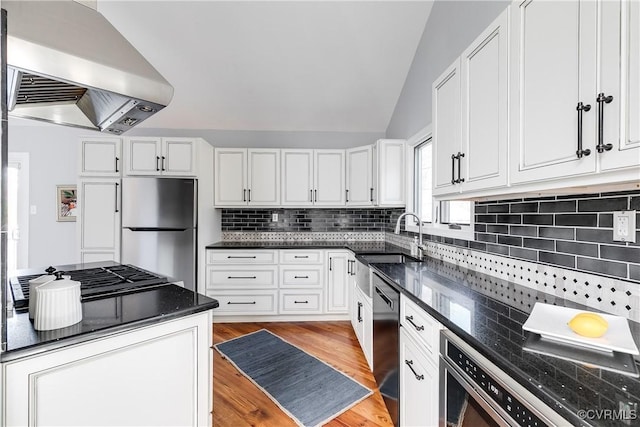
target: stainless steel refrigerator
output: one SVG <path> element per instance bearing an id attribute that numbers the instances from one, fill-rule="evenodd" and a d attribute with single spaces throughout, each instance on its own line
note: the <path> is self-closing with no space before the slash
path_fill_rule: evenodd
<path id="1" fill-rule="evenodd" d="M 122 178 L 122 241 L 121 260 L 123 264 L 131 264 L 176 280 L 183 280 L 185 288 L 196 291 L 196 279 L 197 183 L 195 179 L 136 177 L 137 178 Z"/>

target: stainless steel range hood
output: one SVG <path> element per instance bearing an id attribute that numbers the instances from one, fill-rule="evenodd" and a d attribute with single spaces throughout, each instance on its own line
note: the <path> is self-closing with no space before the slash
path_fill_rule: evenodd
<path id="1" fill-rule="evenodd" d="M 3 0 L 2 7 L 7 10 L 8 26 L 7 48 L 8 76 L 8 101 L 9 115 L 119 134 L 127 131 L 167 105 L 173 96 L 173 88 L 133 46 L 98 12 L 88 7 L 70 0 L 55 1 Z"/>

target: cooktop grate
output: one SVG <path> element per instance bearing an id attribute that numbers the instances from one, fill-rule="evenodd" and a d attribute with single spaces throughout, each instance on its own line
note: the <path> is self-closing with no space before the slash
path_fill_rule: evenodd
<path id="1" fill-rule="evenodd" d="M 167 283 L 167 278 L 146 271 L 130 265 L 118 265 L 114 266 L 75 270 L 62 272 L 73 280 L 81 282 L 81 300 L 87 300 L 107 296 L 132 290 Z M 29 281 L 47 273 L 10 278 L 10 285 L 14 302 L 14 306 L 17 311 L 23 311 L 28 308 L 29 294 Z"/>

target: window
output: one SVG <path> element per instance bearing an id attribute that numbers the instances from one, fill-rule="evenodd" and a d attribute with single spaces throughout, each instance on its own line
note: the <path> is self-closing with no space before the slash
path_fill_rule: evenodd
<path id="1" fill-rule="evenodd" d="M 422 222 L 423 233 L 469 240 L 473 240 L 473 232 L 472 215 L 473 203 L 469 201 L 451 201 L 434 199 L 432 192 L 433 178 L 433 143 L 428 127 L 409 141 L 409 155 L 414 159 L 407 164 L 412 165 L 409 172 L 410 186 L 413 190 L 407 205 L 409 211 L 413 210 L 420 218 Z M 418 228 L 417 223 L 407 220 L 406 230 L 417 232 Z"/>

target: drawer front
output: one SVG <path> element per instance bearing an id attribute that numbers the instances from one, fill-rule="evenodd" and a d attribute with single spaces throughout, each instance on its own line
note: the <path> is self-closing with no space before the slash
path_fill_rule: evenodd
<path id="1" fill-rule="evenodd" d="M 239 266 L 235 268 L 231 267 L 208 267 L 207 272 L 207 289 L 250 289 L 273 288 L 277 288 L 277 266 L 251 267 L 245 268 Z"/>
<path id="2" fill-rule="evenodd" d="M 207 250 L 207 264 L 273 264 L 277 263 L 277 251 L 261 250 Z"/>
<path id="3" fill-rule="evenodd" d="M 322 291 L 309 292 L 297 290 L 292 290 L 290 291 L 280 291 L 280 314 L 317 314 L 322 312 Z"/>
<path id="4" fill-rule="evenodd" d="M 319 250 L 280 250 L 280 264 L 322 264 L 324 260 L 324 255 L 323 251 Z"/>
<path id="5" fill-rule="evenodd" d="M 434 319 L 422 309 L 403 295 L 401 305 L 401 323 L 409 335 L 419 343 L 424 344 L 426 351 L 433 357 L 437 358 L 439 353 L 439 336 L 441 327 L 440 323 Z"/>
<path id="6" fill-rule="evenodd" d="M 301 288 L 315 288 L 323 286 L 322 277 L 323 270 L 322 266 L 280 266 L 280 288 L 287 288 L 296 287 Z"/>
<path id="7" fill-rule="evenodd" d="M 219 301 L 219 307 L 215 309 L 215 313 L 219 315 L 239 315 L 278 314 L 277 301 L 277 291 L 265 292 L 266 291 L 244 292 L 230 292 L 208 292 L 207 295 Z"/>

